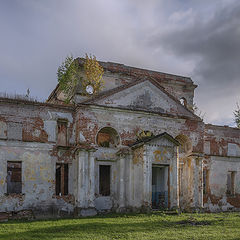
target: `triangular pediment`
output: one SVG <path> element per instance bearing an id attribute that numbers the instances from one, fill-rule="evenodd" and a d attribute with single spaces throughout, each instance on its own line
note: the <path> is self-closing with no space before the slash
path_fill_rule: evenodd
<path id="1" fill-rule="evenodd" d="M 180 116 L 184 116 L 192 118 L 199 118 L 186 108 L 177 100 L 165 91 L 162 87 L 155 84 L 149 80 L 142 80 L 123 87 L 117 88 L 114 92 L 114 89 L 107 93 L 103 94 L 96 98 L 86 102 L 88 104 L 92 104 L 96 105 L 113 107 L 125 109 L 136 110 L 166 114 L 168 114 Z"/>
<path id="2" fill-rule="evenodd" d="M 180 144 L 179 142 L 170 135 L 167 133 L 165 132 L 158 135 L 151 137 L 142 139 L 141 141 L 138 141 L 129 147 L 136 148 L 144 144 L 149 144 L 165 146 L 172 147 L 179 146 Z"/>
<path id="3" fill-rule="evenodd" d="M 164 132 L 164 133 L 145 139 L 144 139 L 133 144 L 131 147 L 135 156 L 138 151 L 139 148 L 140 150 L 142 146 L 145 146 L 146 150 L 148 153 L 148 158 L 152 160 L 150 161 L 154 164 L 167 164 L 167 165 L 171 164 L 171 160 L 176 159 L 176 147 L 180 145 L 179 142 L 170 135 L 168 133 Z M 136 156 L 139 157 L 139 155 Z"/>

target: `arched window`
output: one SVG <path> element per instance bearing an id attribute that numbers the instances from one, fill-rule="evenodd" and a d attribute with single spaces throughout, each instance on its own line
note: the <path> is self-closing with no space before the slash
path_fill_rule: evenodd
<path id="1" fill-rule="evenodd" d="M 183 96 L 180 100 L 180 102 L 183 106 L 187 107 L 187 101 Z"/>
<path id="2" fill-rule="evenodd" d="M 104 127 L 98 132 L 97 137 L 97 143 L 99 145 L 97 146 L 110 148 L 117 147 L 118 144 L 119 146 L 120 139 L 119 141 L 119 136 L 116 130 L 110 127 Z"/>
<path id="3" fill-rule="evenodd" d="M 180 144 L 179 151 L 179 153 L 182 153 L 187 154 L 192 152 L 192 144 L 190 140 L 187 136 L 181 134 L 179 135 L 175 138 Z"/>

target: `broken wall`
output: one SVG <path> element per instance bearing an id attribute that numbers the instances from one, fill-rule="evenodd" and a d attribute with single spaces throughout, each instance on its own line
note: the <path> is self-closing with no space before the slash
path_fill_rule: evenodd
<path id="1" fill-rule="evenodd" d="M 72 176 L 71 157 L 67 156 L 65 149 L 59 151 L 57 142 L 58 120 L 63 119 L 67 120 L 68 141 L 69 145 L 73 145 L 75 140 L 73 121 L 74 123 L 74 115 L 72 109 L 52 105 L 16 100 L 10 100 L 6 99 L 0 101 L 0 162 L 1 166 L 0 171 L 0 212 L 18 211 L 25 209 L 30 209 L 39 214 L 61 214 L 73 212 L 73 207 L 74 201 L 72 181 L 69 180 L 69 191 L 70 195 L 66 198 L 63 196 L 56 196 L 55 191 L 55 171 L 57 162 L 69 162 L 69 176 Z M 21 193 L 7 193 L 7 183 L 8 179 L 7 162 L 21 162 L 22 167 L 21 172 L 22 189 Z"/>
<path id="2" fill-rule="evenodd" d="M 100 130 L 105 127 L 112 127 L 117 131 L 120 137 L 120 143 L 117 149 L 121 149 L 123 147 L 133 143 L 136 141 L 136 134 L 141 130 L 147 130 L 152 132 L 156 135 L 161 133 L 166 132 L 175 137 L 182 134 L 188 136 L 192 145 L 192 152 L 196 152 L 201 153 L 203 150 L 203 122 L 186 118 L 171 118 L 157 114 L 138 111 L 131 111 L 104 107 L 88 106 L 79 106 L 76 114 L 77 128 L 77 141 L 83 144 L 88 144 L 94 146 L 97 150 L 94 154 L 96 161 L 103 159 L 106 162 L 110 160 L 116 161 L 117 167 L 120 165 L 114 152 L 107 150 L 107 148 L 99 148 L 97 145 L 97 135 Z M 142 198 L 142 191 L 139 191 L 139 186 L 143 186 L 142 179 L 142 168 L 136 160 L 135 164 L 134 156 L 132 156 L 133 161 L 126 157 L 125 165 L 126 171 L 124 180 L 125 196 L 125 206 L 129 205 L 132 207 L 139 208 L 143 205 Z M 199 196 L 193 197 L 196 191 L 191 190 L 191 188 L 195 188 L 197 182 L 202 181 L 195 176 L 190 178 L 186 183 L 188 191 L 184 196 L 184 198 L 192 207 L 196 204 L 199 204 L 199 200 L 194 200 Z M 190 157 L 186 164 L 186 168 L 190 168 L 190 174 L 196 174 L 193 170 L 196 163 L 195 158 Z M 114 206 L 120 205 L 118 195 L 119 197 L 119 192 L 113 192 L 113 205 Z M 98 184 L 98 180 L 96 177 L 96 187 Z M 141 147 L 138 152 L 141 156 Z M 193 199 L 190 203 L 187 199 Z M 120 178 L 118 173 L 116 179 Z M 116 168 L 117 171 L 122 170 Z M 184 172 L 183 179 L 186 173 Z"/>
<path id="3" fill-rule="evenodd" d="M 240 130 L 235 128 L 231 128 L 226 126 L 216 126 L 209 124 L 205 125 L 204 148 L 204 164 L 203 169 L 205 173 L 204 205 L 205 208 L 210 211 L 219 211 L 236 210 L 240 208 Z"/>

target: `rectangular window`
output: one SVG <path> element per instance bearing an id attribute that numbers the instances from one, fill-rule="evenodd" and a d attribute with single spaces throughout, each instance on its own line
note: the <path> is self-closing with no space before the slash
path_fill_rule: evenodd
<path id="1" fill-rule="evenodd" d="M 18 194 L 22 193 L 22 163 L 20 162 L 9 162 L 11 161 L 7 162 L 7 194 Z"/>
<path id="2" fill-rule="evenodd" d="M 68 195 L 68 164 L 58 164 L 57 162 L 56 167 L 56 195 L 60 195 L 60 196 L 64 195 Z"/>
<path id="3" fill-rule="evenodd" d="M 209 191 L 209 169 L 203 169 L 203 194 L 207 194 Z"/>
<path id="4" fill-rule="evenodd" d="M 109 196 L 110 194 L 110 172 L 111 166 L 107 165 L 100 165 L 99 168 L 99 193 L 103 196 Z"/>
<path id="5" fill-rule="evenodd" d="M 58 128 L 57 140 L 57 144 L 60 146 L 67 146 L 67 120 L 58 120 L 57 124 Z"/>
<path id="6" fill-rule="evenodd" d="M 234 195 L 235 193 L 235 178 L 236 172 L 234 171 L 229 171 L 227 175 L 227 194 L 230 195 Z"/>

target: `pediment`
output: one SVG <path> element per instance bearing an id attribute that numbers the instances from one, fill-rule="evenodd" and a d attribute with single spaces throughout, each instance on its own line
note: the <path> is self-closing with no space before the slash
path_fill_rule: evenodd
<path id="1" fill-rule="evenodd" d="M 169 94 L 161 87 L 154 84 L 148 80 L 143 80 L 145 81 L 140 81 L 127 87 L 124 87 L 116 91 L 112 90 L 110 94 L 103 95 L 99 98 L 93 99 L 92 101 L 88 101 L 89 104 L 94 104 L 96 105 L 113 107 L 126 109 L 143 111 L 161 113 L 166 114 L 170 114 L 180 116 L 196 117 L 192 112 L 187 109 L 177 100 Z"/>
<path id="2" fill-rule="evenodd" d="M 145 138 L 140 141 L 136 142 L 129 147 L 136 148 L 143 145 L 155 145 L 168 147 L 172 147 L 179 146 L 180 144 L 179 142 L 170 135 L 167 133 L 165 132 L 160 134 L 149 138 Z"/>
<path id="3" fill-rule="evenodd" d="M 144 139 L 141 141 L 137 142 L 130 147 L 133 149 L 134 153 L 138 152 L 138 149 L 144 145 L 148 154 L 149 159 L 151 159 L 152 164 L 170 164 L 171 160 L 176 158 L 176 147 L 179 146 L 179 142 L 170 135 L 168 133 L 164 132 L 164 133 L 158 135 L 150 138 Z"/>

